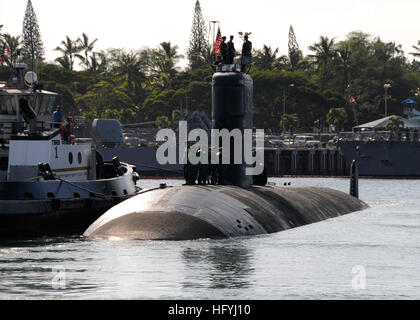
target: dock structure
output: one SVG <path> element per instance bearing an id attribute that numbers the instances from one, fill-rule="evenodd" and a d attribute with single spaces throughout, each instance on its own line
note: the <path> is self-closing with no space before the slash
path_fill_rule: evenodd
<path id="1" fill-rule="evenodd" d="M 265 148 L 265 165 L 268 171 L 269 176 L 297 175 L 320 176 L 348 176 L 348 170 L 343 156 L 337 149 L 319 148 Z"/>

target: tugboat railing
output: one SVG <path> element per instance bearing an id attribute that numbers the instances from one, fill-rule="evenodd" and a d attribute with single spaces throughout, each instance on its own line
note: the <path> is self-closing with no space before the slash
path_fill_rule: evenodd
<path id="1" fill-rule="evenodd" d="M 23 121 L 14 121 L 9 119 L 7 120 L 0 120 L 0 143 L 8 143 L 12 136 L 16 135 L 28 129 L 27 123 Z M 35 133 L 39 133 L 47 131 L 51 131 L 54 127 L 55 123 L 47 121 L 36 121 L 35 124 L 36 124 Z"/>

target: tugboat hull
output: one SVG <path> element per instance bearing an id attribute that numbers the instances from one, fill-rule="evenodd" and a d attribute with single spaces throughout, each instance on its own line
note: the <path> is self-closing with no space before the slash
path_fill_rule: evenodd
<path id="1" fill-rule="evenodd" d="M 129 198 L 137 193 L 140 189 L 136 186 L 137 176 L 132 167 L 127 165 L 127 172 L 122 176 L 108 179 L 73 183 L 58 180 L 38 182 L 0 182 L 0 238 L 19 238 L 66 235 L 81 235 L 88 226 L 105 212 L 117 204 Z"/>

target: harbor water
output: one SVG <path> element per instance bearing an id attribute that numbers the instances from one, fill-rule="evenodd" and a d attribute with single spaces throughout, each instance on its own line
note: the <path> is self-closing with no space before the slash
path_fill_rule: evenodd
<path id="1" fill-rule="evenodd" d="M 78 237 L 37 239 L 21 241 L 0 241 L 0 299 L 228 299 L 267 299 L 420 299 L 420 180 L 397 180 L 363 179 L 359 182 L 360 198 L 369 204 L 369 209 L 326 221 L 274 234 L 254 237 L 222 240 L 175 241 L 115 241 L 91 240 Z M 334 178 L 274 178 L 269 180 L 282 187 L 285 182 L 291 182 L 291 186 L 320 186 L 349 192 L 349 180 Z M 153 187 L 162 182 L 172 185 L 182 185 L 182 180 L 142 180 L 142 187 Z"/>

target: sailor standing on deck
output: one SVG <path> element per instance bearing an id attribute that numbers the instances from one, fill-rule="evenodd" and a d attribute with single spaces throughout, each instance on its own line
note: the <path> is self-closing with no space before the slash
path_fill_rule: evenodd
<path id="1" fill-rule="evenodd" d="M 252 42 L 248 40 L 249 37 L 246 33 L 244 37 L 245 41 L 243 45 L 242 52 L 241 67 L 241 71 L 244 72 L 246 70 L 247 66 L 250 66 L 252 61 Z"/>
<path id="2" fill-rule="evenodd" d="M 227 55 L 228 51 L 226 42 L 226 38 L 224 35 L 222 38 L 222 41 L 220 45 L 220 51 L 222 58 L 222 62 L 223 64 L 227 64 Z"/>
<path id="3" fill-rule="evenodd" d="M 233 35 L 230 36 L 230 40 L 227 44 L 227 64 L 233 64 L 236 53 L 233 41 L 234 37 Z"/>
<path id="4" fill-rule="evenodd" d="M 60 128 L 60 124 L 61 125 L 63 120 L 63 116 L 61 112 L 61 107 L 59 104 L 56 108 L 56 110 L 53 114 L 53 120 L 55 129 L 56 128 Z"/>

